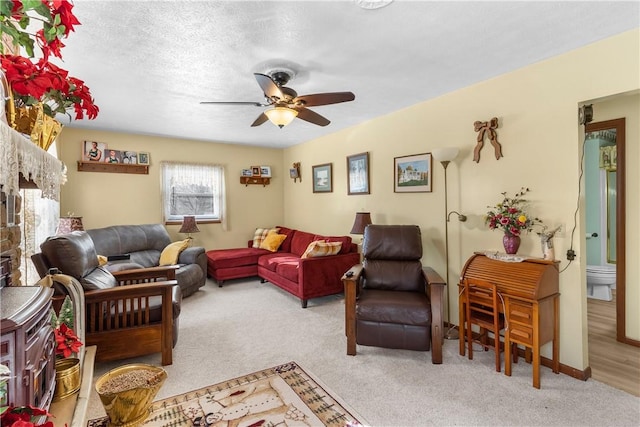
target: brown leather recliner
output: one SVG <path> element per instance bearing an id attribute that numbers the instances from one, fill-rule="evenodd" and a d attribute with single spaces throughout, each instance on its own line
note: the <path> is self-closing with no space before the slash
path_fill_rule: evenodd
<path id="1" fill-rule="evenodd" d="M 422 239 L 419 226 L 411 225 L 368 225 L 365 230 L 362 250 L 364 259 L 363 263 L 351 268 L 342 278 L 345 288 L 345 314 L 348 355 L 356 355 L 356 343 L 361 345 L 425 351 L 431 350 L 433 364 L 442 364 L 443 316 L 443 296 L 445 281 L 431 268 L 422 266 Z"/>
<path id="2" fill-rule="evenodd" d="M 163 365 L 172 364 L 172 348 L 177 344 L 182 293 L 174 276 L 177 266 L 142 268 L 111 273 L 99 265 L 96 251 L 91 237 L 85 231 L 77 231 L 69 234 L 51 237 L 41 244 L 41 253 L 33 255 L 32 259 L 41 276 L 51 269 L 75 278 L 83 286 L 86 311 L 85 337 L 87 346 L 97 345 L 96 361 L 116 360 L 161 352 Z M 64 289 L 54 284 L 56 294 L 63 296 Z"/>

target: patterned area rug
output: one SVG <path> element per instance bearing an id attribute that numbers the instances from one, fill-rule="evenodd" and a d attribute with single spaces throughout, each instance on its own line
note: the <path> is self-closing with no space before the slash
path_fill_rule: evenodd
<path id="1" fill-rule="evenodd" d="M 200 389 L 154 402 L 150 410 L 150 415 L 142 426 L 161 426 L 165 427 L 198 426 L 202 427 L 235 426 L 260 427 L 277 426 L 295 427 L 300 426 L 361 426 L 366 424 L 361 417 L 357 416 L 334 396 L 316 379 L 294 362 L 281 365 Z M 89 420 L 88 427 L 106 427 L 108 422 L 107 417 Z"/>

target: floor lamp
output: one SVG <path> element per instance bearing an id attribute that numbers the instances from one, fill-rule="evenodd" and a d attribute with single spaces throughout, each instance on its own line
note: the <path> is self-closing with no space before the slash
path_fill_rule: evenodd
<path id="1" fill-rule="evenodd" d="M 467 217 L 455 211 L 448 212 L 448 199 L 447 176 L 447 168 L 450 162 L 455 159 L 459 152 L 459 149 L 454 147 L 449 147 L 433 150 L 432 154 L 435 160 L 440 162 L 444 169 L 445 208 L 445 251 L 446 273 L 446 279 L 447 287 L 450 287 L 449 274 L 449 254 L 448 231 L 448 224 L 450 219 L 450 215 L 454 213 L 458 216 L 458 220 L 462 222 L 466 221 Z M 454 340 L 459 338 L 459 333 L 452 325 L 450 321 L 450 306 L 449 289 L 447 289 L 447 319 L 448 329 L 444 336 L 447 339 Z"/>

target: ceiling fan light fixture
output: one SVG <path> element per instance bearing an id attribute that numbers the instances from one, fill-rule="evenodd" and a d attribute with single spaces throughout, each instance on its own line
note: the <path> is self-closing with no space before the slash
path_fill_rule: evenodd
<path id="1" fill-rule="evenodd" d="M 284 107 L 276 107 L 265 111 L 265 114 L 271 122 L 280 128 L 282 128 L 292 122 L 294 118 L 298 115 L 298 111 L 290 108 Z"/>

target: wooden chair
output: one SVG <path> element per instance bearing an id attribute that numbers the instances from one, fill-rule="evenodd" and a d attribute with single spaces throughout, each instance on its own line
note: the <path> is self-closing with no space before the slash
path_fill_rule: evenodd
<path id="1" fill-rule="evenodd" d="M 465 308 L 465 319 L 464 334 L 459 335 L 461 340 L 466 340 L 468 351 L 468 359 L 473 360 L 473 342 L 479 342 L 484 348 L 486 352 L 490 346 L 495 350 L 495 357 L 496 371 L 501 372 L 500 349 L 500 331 L 505 328 L 504 316 L 500 311 L 502 303 L 498 293 L 496 285 L 487 281 L 476 279 L 472 281 L 468 279 L 463 280 Z M 474 336 L 472 329 L 473 324 L 479 327 L 479 334 Z M 493 332 L 493 340 L 489 340 L 489 332 Z"/>
<path id="2" fill-rule="evenodd" d="M 96 361 L 107 361 L 124 359 L 161 352 L 163 366 L 172 364 L 172 350 L 177 342 L 182 294 L 175 278 L 176 266 L 142 268 L 111 273 L 97 266 L 97 257 L 90 237 L 83 232 L 48 239 L 41 245 L 42 253 L 34 254 L 31 259 L 41 275 L 58 272 L 73 278 L 81 284 L 84 292 L 85 313 L 85 344 L 97 346 Z M 64 287 L 56 286 L 54 281 L 54 306 L 61 304 L 67 291 Z"/>

